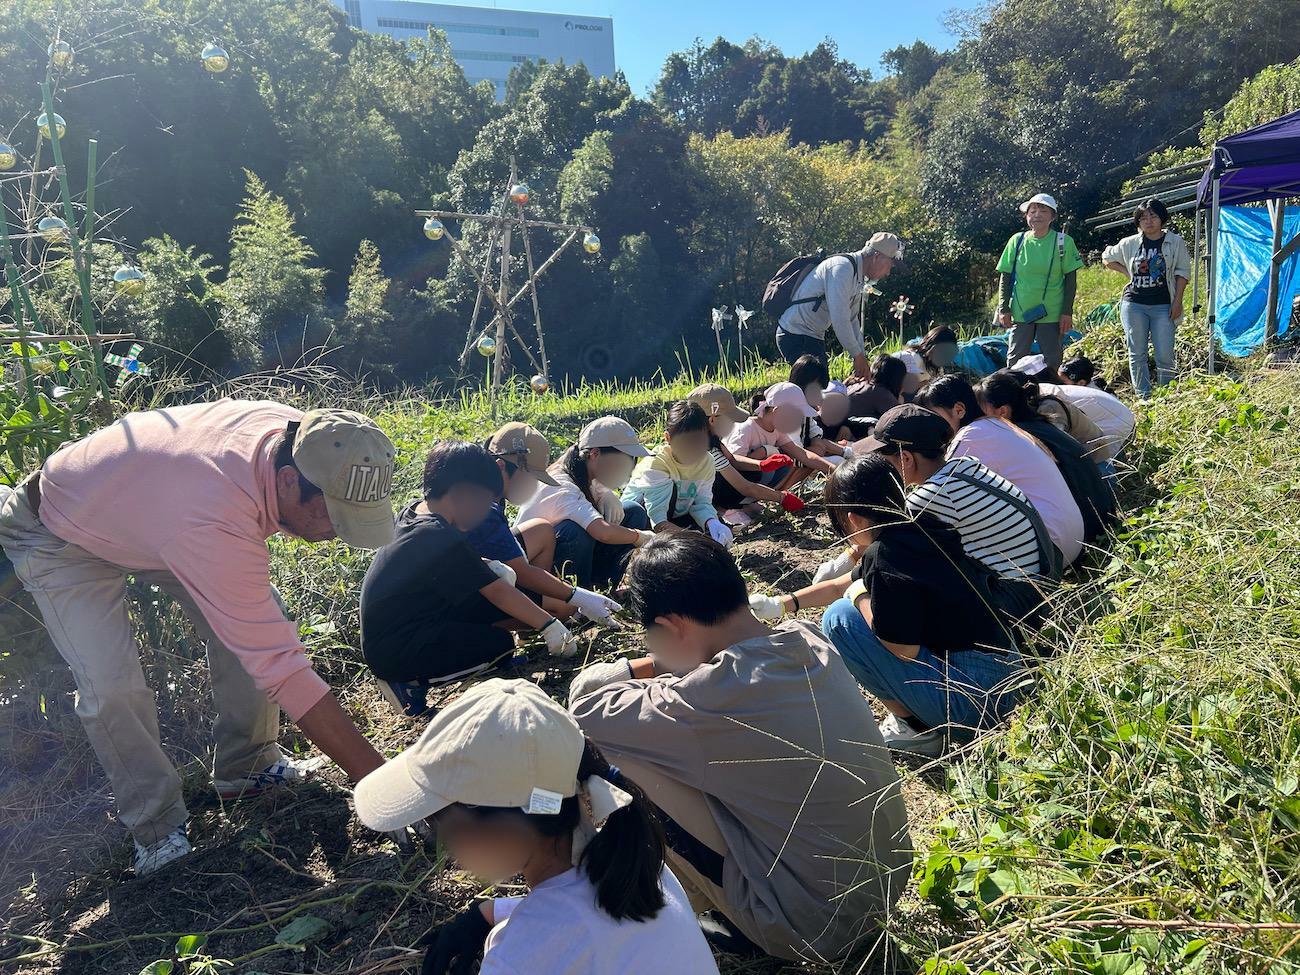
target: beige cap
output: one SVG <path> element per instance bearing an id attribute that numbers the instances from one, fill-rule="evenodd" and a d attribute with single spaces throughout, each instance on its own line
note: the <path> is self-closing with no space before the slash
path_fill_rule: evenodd
<path id="1" fill-rule="evenodd" d="M 903 259 L 905 245 L 897 235 L 887 232 L 878 232 L 873 234 L 867 242 L 864 249 L 886 256 L 898 261 Z"/>
<path id="2" fill-rule="evenodd" d="M 687 399 L 701 405 L 710 416 L 720 415 L 742 423 L 749 418 L 749 413 L 737 406 L 733 394 L 723 386 L 716 384 L 702 384 L 688 393 Z"/>
<path id="3" fill-rule="evenodd" d="M 522 679 L 490 679 L 471 688 L 433 718 L 416 743 L 359 781 L 353 797 L 360 822 L 377 831 L 391 831 L 419 821 L 455 803 L 496 808 L 518 808 L 528 813 L 558 814 L 562 800 L 578 793 L 577 774 L 584 748 L 584 736 L 575 719 L 536 684 Z"/>
<path id="4" fill-rule="evenodd" d="M 392 443 L 372 420 L 357 412 L 333 409 L 318 409 L 304 413 L 294 440 L 292 452 L 294 462 L 303 476 L 323 492 L 328 513 L 339 538 L 351 546 L 362 548 L 378 548 L 391 541 L 394 533 L 393 514 L 390 499 L 395 453 Z"/>
<path id="5" fill-rule="evenodd" d="M 521 422 L 510 422 L 498 429 L 488 441 L 486 448 L 489 453 L 497 457 L 510 460 L 545 484 L 556 486 L 558 482 L 545 470 L 550 462 L 550 446 L 545 436 L 534 428 Z"/>
<path id="6" fill-rule="evenodd" d="M 637 432 L 628 422 L 616 416 L 604 416 L 587 424 L 581 430 L 578 442 L 579 450 L 586 450 L 596 448 L 614 448 L 635 457 L 649 456 L 650 451 L 641 444 Z"/>

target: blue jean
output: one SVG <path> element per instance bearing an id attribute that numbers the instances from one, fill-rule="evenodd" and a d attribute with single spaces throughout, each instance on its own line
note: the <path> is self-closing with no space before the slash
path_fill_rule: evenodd
<path id="1" fill-rule="evenodd" d="M 778 328 L 776 338 L 778 349 L 786 362 L 792 365 L 803 355 L 810 354 L 821 358 L 823 362 L 827 361 L 826 345 L 824 340 L 820 340 L 806 335 L 790 333 Z"/>
<path id="2" fill-rule="evenodd" d="M 952 651 L 940 656 L 921 646 L 917 658 L 909 660 L 896 656 L 881 643 L 854 604 L 842 598 L 827 608 L 822 620 L 823 631 L 837 649 L 854 678 L 865 689 L 883 701 L 897 701 L 928 727 L 949 726 L 949 732 L 956 741 L 966 741 L 1005 718 L 1022 697 L 1027 684 L 1024 660 L 1019 654 L 976 650 Z"/>
<path id="3" fill-rule="evenodd" d="M 1142 398 L 1150 397 L 1152 388 L 1148 360 L 1148 345 L 1153 346 L 1157 369 L 1157 385 L 1169 384 L 1175 377 L 1175 325 L 1170 313 L 1170 304 L 1146 305 L 1125 300 L 1120 303 L 1120 317 L 1124 328 L 1128 350 L 1131 381 L 1137 395 Z"/>
<path id="4" fill-rule="evenodd" d="M 557 574 L 573 576 L 579 586 L 607 591 L 617 586 L 623 575 L 634 547 L 630 545 L 614 545 L 598 542 L 581 526 L 569 519 L 555 526 L 556 541 L 555 566 Z M 646 530 L 650 528 L 649 516 L 644 507 L 635 502 L 624 502 L 623 527 Z"/>

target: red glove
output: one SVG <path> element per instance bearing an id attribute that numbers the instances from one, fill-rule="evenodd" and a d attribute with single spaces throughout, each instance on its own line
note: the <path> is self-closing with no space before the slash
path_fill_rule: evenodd
<path id="1" fill-rule="evenodd" d="M 806 507 L 806 502 L 793 493 L 783 491 L 782 496 L 781 507 L 787 512 L 792 513 L 796 513 L 802 510 Z"/>
<path id="2" fill-rule="evenodd" d="M 760 470 L 764 472 L 770 472 L 794 466 L 794 460 L 786 455 L 778 453 L 764 458 L 760 463 Z"/>

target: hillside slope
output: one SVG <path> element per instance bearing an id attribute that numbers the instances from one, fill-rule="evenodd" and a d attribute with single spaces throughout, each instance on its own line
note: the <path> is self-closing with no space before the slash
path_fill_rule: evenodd
<path id="1" fill-rule="evenodd" d="M 1091 555 L 1092 569 L 1064 590 L 1040 688 L 1008 728 L 941 766 L 903 768 L 918 857 L 916 883 L 891 926 L 896 945 L 930 971 L 1094 973 L 1292 971 L 1300 929 L 1295 923 L 1300 846 L 1300 724 L 1297 611 L 1291 594 L 1300 569 L 1300 457 L 1291 426 L 1300 372 L 1257 372 L 1242 379 L 1193 377 L 1144 407 L 1125 488 L 1131 513 L 1110 550 Z M 336 772 L 301 790 L 222 808 L 207 795 L 206 674 L 188 628 L 165 601 L 141 591 L 136 615 L 148 675 L 159 692 L 165 739 L 185 768 L 197 853 L 161 879 L 135 881 L 98 772 L 71 710 L 67 676 L 47 651 L 31 648 L 26 684 L 1 704 L 0 751 L 11 759 L 0 771 L 3 921 L 0 962 L 7 970 L 120 975 L 167 956 L 180 935 L 208 934 L 205 951 L 245 972 L 382 972 L 412 965 L 405 947 L 476 891 L 426 851 L 407 858 L 354 822 Z M 392 717 L 364 673 L 356 650 L 356 597 L 367 557 L 344 548 L 275 541 L 275 574 L 318 664 L 371 737 L 392 752 L 413 741 L 421 726 Z M 773 515 L 739 538 L 737 559 L 757 590 L 798 586 L 837 545 L 819 504 L 795 517 Z M 515 394 L 500 415 L 529 418 L 561 444 L 593 415 L 624 412 L 655 440 L 663 406 L 694 380 L 627 390 L 599 386 L 564 398 Z M 441 406 L 414 399 L 359 403 L 390 430 L 404 464 L 398 492 L 410 491 L 429 441 L 441 436 L 481 437 L 492 428 L 483 402 L 472 396 Z M 318 938 L 300 952 L 275 944 L 276 933 L 304 915 L 324 922 Z M 558 693 L 575 663 L 557 667 L 535 646 L 523 673 Z M 585 640 L 580 660 L 636 650 L 639 637 Z M 781 371 L 758 366 L 729 382 L 739 393 L 762 387 Z M 879 953 L 838 971 L 900 971 L 901 961 Z M 796 968 L 752 963 L 724 966 L 726 972 L 773 973 Z"/>

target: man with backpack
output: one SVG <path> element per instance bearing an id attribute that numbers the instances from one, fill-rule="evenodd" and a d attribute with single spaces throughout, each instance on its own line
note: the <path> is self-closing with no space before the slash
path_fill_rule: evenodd
<path id="1" fill-rule="evenodd" d="M 860 323 L 860 313 L 867 286 L 882 280 L 903 260 L 904 243 L 893 233 L 878 232 L 857 252 L 825 256 L 823 252 L 794 258 L 780 269 L 765 290 L 762 309 L 778 321 L 776 341 L 782 355 L 791 365 L 802 355 L 811 354 L 827 360 L 825 335 L 833 327 L 843 347 L 854 359 L 854 376 L 870 378 L 870 366 Z"/>

